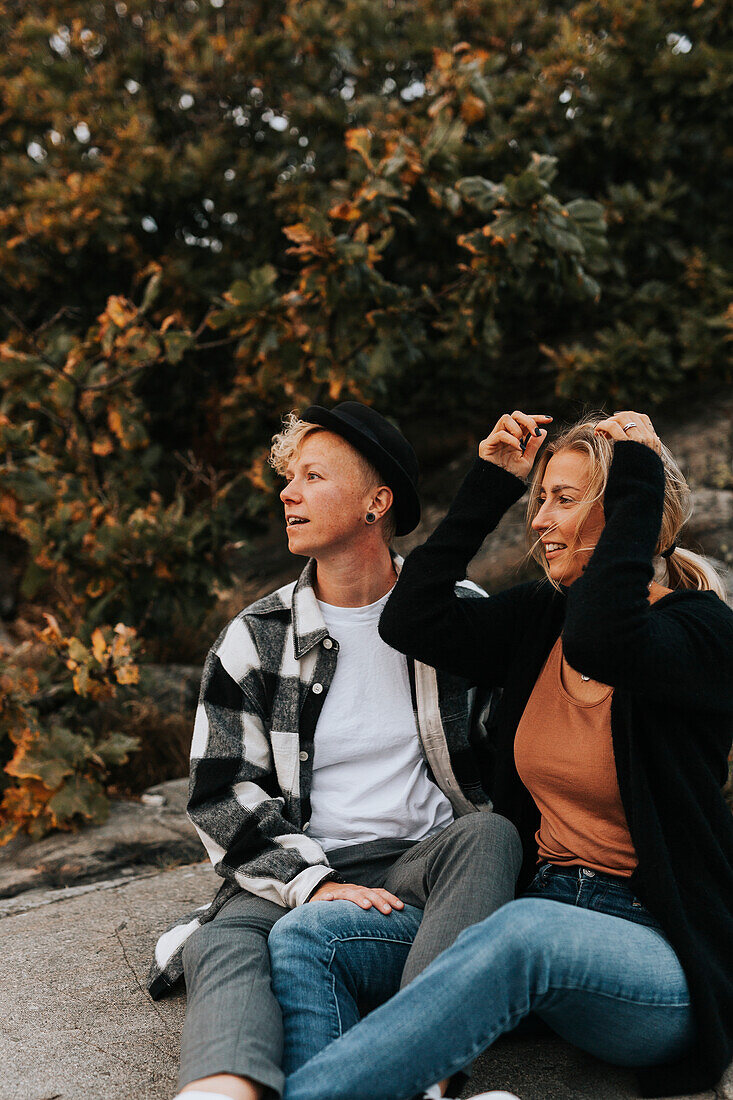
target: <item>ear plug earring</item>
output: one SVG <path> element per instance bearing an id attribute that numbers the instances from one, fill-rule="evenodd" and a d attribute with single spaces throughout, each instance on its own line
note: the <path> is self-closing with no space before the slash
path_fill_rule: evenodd
<path id="1" fill-rule="evenodd" d="M 373 524 L 376 520 L 376 515 L 372 512 L 367 512 L 365 519 L 367 524 Z"/>

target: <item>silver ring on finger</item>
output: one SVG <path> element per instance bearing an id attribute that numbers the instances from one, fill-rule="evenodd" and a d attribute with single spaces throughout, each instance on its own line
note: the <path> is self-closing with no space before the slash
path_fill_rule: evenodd
<path id="1" fill-rule="evenodd" d="M 636 422 L 631 421 L 626 424 L 627 425 L 622 426 L 622 431 L 626 432 L 630 429 L 638 426 Z"/>

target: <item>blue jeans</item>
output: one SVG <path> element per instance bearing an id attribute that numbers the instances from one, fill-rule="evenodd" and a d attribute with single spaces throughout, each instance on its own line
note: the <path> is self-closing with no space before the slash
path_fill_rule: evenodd
<path id="1" fill-rule="evenodd" d="M 283 1069 L 286 1075 L 293 1073 L 359 1022 L 362 1017 L 386 1001 L 399 990 L 404 967 L 423 918 L 423 910 L 410 905 L 386 915 L 374 909 L 364 910 L 349 900 L 310 904 L 297 912 L 297 925 L 270 939 L 273 990 L 282 1009 L 284 1033 Z"/>
<path id="2" fill-rule="evenodd" d="M 350 901 L 315 901 L 290 911 L 276 923 L 269 935 L 272 987 L 283 1011 L 285 1074 L 291 1074 L 418 975 L 458 938 L 463 929 L 488 917 L 514 896 L 522 855 L 521 842 L 514 826 L 498 814 L 483 812 L 462 816 L 441 832 L 411 847 L 375 882 L 400 898 L 406 905 L 386 915 L 372 908 L 365 910 Z"/>
<path id="3" fill-rule="evenodd" d="M 656 922 L 621 879 L 577 868 L 562 868 L 543 866 L 525 895 L 461 933 L 456 942 L 386 1004 L 377 1008 L 333 1043 L 287 1078 L 284 1100 L 407 1100 L 428 1086 L 461 1070 L 500 1036 L 533 1012 L 566 1040 L 607 1061 L 626 1066 L 651 1066 L 682 1057 L 693 1040 L 694 1030 L 686 980 L 677 957 Z M 362 982 L 361 966 L 376 967 L 375 956 L 363 952 L 357 935 L 331 943 L 337 985 Z M 399 964 L 396 949 L 385 943 L 377 965 L 391 968 Z M 301 990 L 299 996 L 314 997 L 316 990 Z"/>

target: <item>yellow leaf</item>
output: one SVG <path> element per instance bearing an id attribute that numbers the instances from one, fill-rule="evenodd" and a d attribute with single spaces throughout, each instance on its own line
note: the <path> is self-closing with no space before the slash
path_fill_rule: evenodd
<path id="1" fill-rule="evenodd" d="M 111 429 L 116 436 L 122 441 L 124 437 L 124 431 L 120 414 L 118 410 L 111 407 L 108 412 L 108 422 Z"/>
<path id="2" fill-rule="evenodd" d="M 359 208 L 354 204 L 350 202 L 341 202 L 331 207 L 328 212 L 330 217 L 345 220 L 357 220 L 360 216 Z"/>
<path id="3" fill-rule="evenodd" d="M 373 170 L 373 164 L 370 156 L 371 150 L 372 135 L 370 130 L 366 128 L 354 128 L 346 131 L 345 138 L 345 143 L 347 148 L 357 152 L 362 157 L 368 169 Z"/>
<path id="4" fill-rule="evenodd" d="M 137 666 L 133 665 L 125 665 L 115 670 L 115 675 L 118 683 L 123 685 L 139 683 L 139 670 Z"/>
<path id="5" fill-rule="evenodd" d="M 135 317 L 136 311 L 125 298 L 113 295 L 109 298 L 106 312 L 111 321 L 120 328 L 124 327 Z"/>
<path id="6" fill-rule="evenodd" d="M 434 118 L 440 113 L 440 111 L 450 103 L 452 98 L 452 93 L 446 92 L 437 99 L 433 101 L 428 109 L 428 113 L 429 117 Z"/>
<path id="7" fill-rule="evenodd" d="M 103 662 L 106 649 L 106 644 L 104 636 L 100 628 L 96 628 L 92 635 L 92 650 L 95 658 L 101 665 Z"/>
<path id="8" fill-rule="evenodd" d="M 486 113 L 486 109 L 484 103 L 477 97 L 473 95 L 468 95 L 462 103 L 460 112 L 462 117 L 469 125 L 477 122 L 484 118 Z"/>
<path id="9" fill-rule="evenodd" d="M 101 438 L 94 441 L 92 445 L 93 453 L 100 456 L 106 456 L 113 452 L 114 446 L 109 436 L 102 436 Z"/>
<path id="10" fill-rule="evenodd" d="M 81 696 L 87 694 L 89 686 L 89 670 L 85 667 L 81 667 L 74 675 L 72 680 L 74 691 Z"/>
<path id="11" fill-rule="evenodd" d="M 287 238 L 297 243 L 306 243 L 312 240 L 311 234 L 306 225 L 302 223 L 297 223 L 283 228 L 283 232 Z"/>

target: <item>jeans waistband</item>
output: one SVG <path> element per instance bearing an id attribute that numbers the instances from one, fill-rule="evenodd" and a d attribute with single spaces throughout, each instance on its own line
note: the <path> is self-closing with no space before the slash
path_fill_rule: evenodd
<path id="1" fill-rule="evenodd" d="M 605 913 L 651 927 L 661 932 L 661 925 L 635 894 L 627 877 L 614 875 L 584 867 L 566 866 L 543 863 L 522 896 L 540 898 Z"/>
<path id="2" fill-rule="evenodd" d="M 542 873 L 550 875 L 564 874 L 576 878 L 583 877 L 630 888 L 629 883 L 629 876 L 619 875 L 579 865 L 555 864 L 546 861 L 538 866 L 537 873 Z"/>

